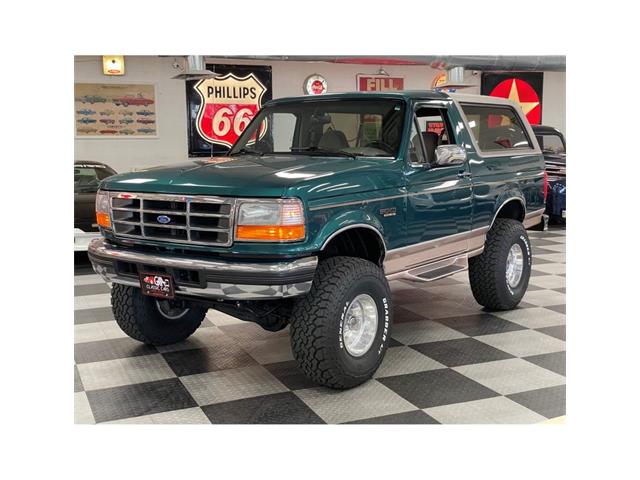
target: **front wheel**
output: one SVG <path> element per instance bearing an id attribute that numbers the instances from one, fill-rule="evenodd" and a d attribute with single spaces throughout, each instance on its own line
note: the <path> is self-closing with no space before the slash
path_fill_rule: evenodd
<path id="1" fill-rule="evenodd" d="M 521 300 L 527 290 L 531 269 L 532 259 L 530 243 L 527 233 L 521 222 L 511 219 L 498 218 L 488 232 L 484 252 L 480 255 L 469 259 L 469 276 L 471 288 L 475 299 L 481 305 L 492 310 L 507 310 L 515 308 Z"/>
<path id="2" fill-rule="evenodd" d="M 337 389 L 351 388 L 364 382 L 371 377 L 380 365 L 389 343 L 392 320 L 391 295 L 388 283 L 381 268 L 373 263 L 363 259 L 350 257 L 333 257 L 320 262 L 310 292 L 295 304 L 291 318 L 291 349 L 299 367 L 307 376 L 318 384 Z"/>
<path id="3" fill-rule="evenodd" d="M 206 314 L 207 310 L 184 300 L 162 300 L 142 295 L 140 289 L 130 286 L 114 284 L 111 293 L 111 300 L 114 317 L 119 326 L 129 337 L 149 345 L 165 345 L 179 342 L 189 337 L 200 325 Z"/>

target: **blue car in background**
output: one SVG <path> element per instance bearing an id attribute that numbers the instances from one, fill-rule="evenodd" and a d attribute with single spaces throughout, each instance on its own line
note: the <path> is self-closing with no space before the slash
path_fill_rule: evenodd
<path id="1" fill-rule="evenodd" d="M 563 134 L 556 128 L 548 126 L 536 125 L 531 125 L 544 156 L 545 162 L 545 166 L 549 182 L 549 187 L 545 212 L 552 223 L 564 223 L 566 220 L 566 142 Z"/>

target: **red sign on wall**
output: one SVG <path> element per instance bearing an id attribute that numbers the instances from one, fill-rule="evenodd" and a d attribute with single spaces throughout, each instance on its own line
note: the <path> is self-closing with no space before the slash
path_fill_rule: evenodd
<path id="1" fill-rule="evenodd" d="M 265 86 L 252 74 L 240 78 L 230 72 L 223 76 L 202 80 L 195 85 L 195 89 L 201 97 L 201 102 L 196 123 L 197 130 L 201 137 L 212 143 L 225 146 L 230 148 L 260 108 L 262 103 L 262 97 L 266 90 Z M 260 133 L 264 135 L 264 130 Z"/>
<path id="2" fill-rule="evenodd" d="M 523 80 L 515 78 L 511 78 L 501 82 L 491 91 L 490 96 L 507 98 L 518 104 L 522 109 L 528 120 L 532 124 L 541 124 L 541 103 L 540 98 L 532 86 L 527 82 Z"/>
<path id="3" fill-rule="evenodd" d="M 426 131 L 435 133 L 439 135 L 444 129 L 444 122 L 438 121 L 428 121 L 426 124 Z"/>
<path id="4" fill-rule="evenodd" d="M 400 77 L 392 77 L 384 75 L 373 75 L 357 74 L 357 85 L 359 91 L 389 91 L 404 90 L 404 78 Z"/>
<path id="5" fill-rule="evenodd" d="M 484 95 L 507 98 L 518 104 L 531 124 L 540 124 L 542 119 L 543 77 L 543 72 L 523 72 L 521 73 L 483 73 L 481 92 Z"/>

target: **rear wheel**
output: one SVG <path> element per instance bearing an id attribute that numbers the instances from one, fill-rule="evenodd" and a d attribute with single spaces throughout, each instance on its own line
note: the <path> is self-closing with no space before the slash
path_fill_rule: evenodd
<path id="1" fill-rule="evenodd" d="M 164 345 L 179 342 L 189 337 L 200 325 L 208 310 L 184 300 L 162 300 L 142 295 L 139 288 L 117 284 L 114 283 L 111 294 L 111 302 L 115 319 L 119 326 L 128 336 L 146 344 L 155 345 Z"/>
<path id="2" fill-rule="evenodd" d="M 351 257 L 333 257 L 320 262 L 311 291 L 295 304 L 291 318 L 291 347 L 299 368 L 310 378 L 321 385 L 338 389 L 346 389 L 361 384 L 372 376 L 382 361 L 389 343 L 392 315 L 390 290 L 382 269 L 370 261 Z"/>
<path id="3" fill-rule="evenodd" d="M 492 310 L 507 310 L 515 308 L 521 300 L 527 290 L 531 269 L 532 260 L 530 242 L 526 231 L 521 222 L 511 219 L 497 219 L 487 235 L 484 252 L 480 255 L 469 259 L 469 276 L 471 287 L 474 297 L 478 303 Z"/>

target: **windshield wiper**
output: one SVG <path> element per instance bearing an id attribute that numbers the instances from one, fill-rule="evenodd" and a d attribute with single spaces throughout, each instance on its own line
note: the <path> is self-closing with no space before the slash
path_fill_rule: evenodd
<path id="1" fill-rule="evenodd" d="M 240 149 L 239 150 L 229 154 L 229 156 L 233 156 L 242 154 L 246 154 L 262 156 L 264 155 L 264 152 L 259 151 L 244 147 Z"/>
<path id="2" fill-rule="evenodd" d="M 381 154 L 377 154 L 371 155 L 367 154 L 364 152 L 353 152 L 352 151 L 353 155 L 365 157 L 376 157 L 393 158 L 393 155 L 389 153 Z"/>
<path id="3" fill-rule="evenodd" d="M 325 149 L 318 147 L 291 147 L 291 152 L 296 152 L 296 153 L 300 152 L 307 153 L 318 153 L 322 154 L 331 155 L 345 156 L 356 159 L 358 155 L 351 153 L 342 151 L 338 151 Z"/>

